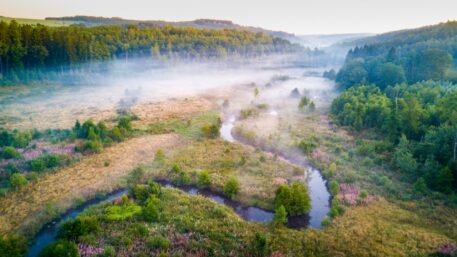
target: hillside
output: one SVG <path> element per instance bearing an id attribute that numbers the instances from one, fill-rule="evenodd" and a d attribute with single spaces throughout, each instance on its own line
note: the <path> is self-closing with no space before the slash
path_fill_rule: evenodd
<path id="1" fill-rule="evenodd" d="M 457 81 L 456 69 L 457 51 L 457 21 L 450 21 L 445 23 L 409 30 L 396 31 L 362 39 L 352 42 L 357 46 L 349 51 L 346 58 L 346 62 L 340 71 L 336 79 L 342 87 L 348 87 L 359 84 L 368 83 L 376 84 L 382 88 L 387 86 L 405 82 L 412 83 L 428 80 L 448 80 L 453 82 Z"/>
<path id="2" fill-rule="evenodd" d="M 82 16 L 74 16 L 70 17 L 48 17 L 44 20 L 51 21 L 59 21 L 70 22 L 80 24 L 87 26 L 110 25 L 118 25 L 122 26 L 127 25 L 137 25 L 141 27 L 162 27 L 166 26 L 199 28 L 204 29 L 215 29 L 213 30 L 229 29 L 244 30 L 252 32 L 262 32 L 272 36 L 284 38 L 292 38 L 295 36 L 290 33 L 279 31 L 274 31 L 257 27 L 239 25 L 227 20 L 201 19 L 190 21 L 185 21 L 175 22 L 156 20 L 132 20 L 115 17 L 109 18 L 104 17 Z"/>

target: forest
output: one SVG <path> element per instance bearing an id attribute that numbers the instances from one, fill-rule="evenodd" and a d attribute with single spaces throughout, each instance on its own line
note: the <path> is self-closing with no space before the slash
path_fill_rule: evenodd
<path id="1" fill-rule="evenodd" d="M 457 22 L 454 21 L 415 30 L 409 30 L 384 34 L 355 42 L 358 46 L 350 50 L 347 55 L 345 63 L 336 76 L 336 81 L 344 88 L 359 84 L 375 84 L 382 89 L 389 85 L 393 85 L 406 82 L 410 84 L 426 80 L 432 80 L 437 81 L 444 80 L 457 82 L 457 74 L 455 70 L 457 54 Z"/>
<path id="2" fill-rule="evenodd" d="M 205 59 L 224 58 L 228 56 L 252 57 L 275 53 L 291 53 L 305 50 L 301 46 L 292 44 L 286 40 L 269 36 L 260 32 L 256 33 L 240 30 L 214 30 L 187 28 L 180 28 L 167 26 L 160 28 L 143 28 L 133 25 L 127 27 L 115 26 L 101 26 L 88 28 L 80 26 L 64 27 L 56 27 L 21 25 L 14 21 L 8 22 L 0 22 L 0 82 L 4 83 L 14 81 L 18 81 L 35 76 L 39 79 L 43 68 L 60 70 L 69 69 L 85 63 L 137 57 L 150 57 L 154 60 L 169 59 Z"/>
<path id="3" fill-rule="evenodd" d="M 415 189 L 419 194 L 432 190 L 451 195 L 457 193 L 457 164 L 456 160 L 457 142 L 457 121 L 456 110 L 457 96 L 454 58 L 457 54 L 457 22 L 449 22 L 412 31 L 395 32 L 365 40 L 372 43 L 349 51 L 344 65 L 336 75 L 336 80 L 344 91 L 332 103 L 331 111 L 338 124 L 351 127 L 358 131 L 373 130 L 382 143 L 376 150 L 378 154 L 388 154 L 392 167 L 401 173 L 405 180 L 414 182 Z M 327 76 L 332 74 L 328 71 Z"/>

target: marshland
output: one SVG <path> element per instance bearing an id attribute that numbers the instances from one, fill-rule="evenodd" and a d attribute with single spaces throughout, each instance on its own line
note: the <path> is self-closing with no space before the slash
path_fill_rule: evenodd
<path id="1" fill-rule="evenodd" d="M 0 256 L 457 256 L 457 187 L 455 99 L 457 22 L 450 21 L 416 29 L 374 34 L 362 33 L 302 36 L 224 21 L 205 19 L 186 22 L 172 22 L 86 16 L 56 17 L 43 20 L 1 17 L 0 24 Z"/>

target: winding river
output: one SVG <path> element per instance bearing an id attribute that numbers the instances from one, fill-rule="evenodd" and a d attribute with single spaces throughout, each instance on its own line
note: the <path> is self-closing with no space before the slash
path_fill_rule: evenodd
<path id="1" fill-rule="evenodd" d="M 275 154 L 284 161 L 303 167 L 309 178 L 308 185 L 311 201 L 311 210 L 308 216 L 302 215 L 289 218 L 289 223 L 292 219 L 295 226 L 288 226 L 291 227 L 307 227 L 308 223 L 312 228 L 321 228 L 321 220 L 326 217 L 328 212 L 330 209 L 330 202 L 331 196 L 327 188 L 326 181 L 321 174 L 319 170 L 313 167 L 301 156 L 286 156 L 275 151 Z M 236 120 L 233 115 L 227 118 L 222 124 L 220 132 L 223 139 L 230 142 L 244 143 L 234 137 L 232 131 Z M 264 148 L 261 146 L 257 146 L 266 152 L 273 153 L 268 149 Z M 276 116 L 278 112 L 273 111 L 269 114 Z"/>
<path id="2" fill-rule="evenodd" d="M 314 168 L 301 158 L 288 157 L 277 153 L 280 158 L 291 163 L 304 167 L 309 173 L 308 187 L 310 192 L 312 209 L 308 215 L 302 215 L 289 218 L 287 226 L 291 228 L 305 228 L 309 226 L 316 228 L 321 228 L 321 221 L 327 214 L 330 208 L 330 195 L 326 186 L 326 182 L 318 170 Z M 93 199 L 86 202 L 77 208 L 71 209 L 58 218 L 42 227 L 36 236 L 28 251 L 27 256 L 32 257 L 38 256 L 41 250 L 47 245 L 55 241 L 57 237 L 58 225 L 67 220 L 72 219 L 91 206 L 112 200 L 118 198 L 128 191 L 125 189 L 121 189 L 105 196 L 105 197 Z M 274 218 L 274 213 L 254 206 L 246 206 L 232 200 L 219 193 L 204 189 L 200 189 L 194 186 L 186 186 L 178 187 L 166 181 L 159 181 L 164 187 L 171 188 L 177 188 L 191 195 L 201 195 L 210 198 L 216 202 L 227 206 L 231 208 L 242 218 L 247 221 L 266 223 L 270 222 Z M 227 141 L 241 143 L 231 134 L 236 120 L 234 116 L 231 116 L 224 121 L 221 127 L 220 132 L 222 138 Z M 263 150 L 268 152 L 268 148 Z"/>

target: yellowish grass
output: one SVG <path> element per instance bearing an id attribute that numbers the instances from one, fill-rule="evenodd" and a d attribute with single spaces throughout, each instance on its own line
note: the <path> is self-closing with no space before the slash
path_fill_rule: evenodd
<path id="1" fill-rule="evenodd" d="M 45 206 L 51 203 L 60 210 L 69 209 L 76 199 L 94 197 L 97 192 L 110 191 L 120 186 L 121 178 L 127 175 L 136 166 L 147 163 L 154 158 L 155 152 L 159 149 L 172 149 L 183 142 L 178 135 L 172 134 L 164 135 L 150 135 L 131 139 L 106 149 L 102 153 L 86 157 L 79 162 L 55 173 L 49 174 L 35 182 L 30 184 L 18 191 L 11 193 L 0 199 L 0 234 L 5 234 L 11 232 L 17 232 L 27 228 L 32 227 L 36 224 L 42 224 L 49 215 L 45 215 L 46 211 Z M 109 163 L 108 167 L 104 163 Z M 40 215 L 44 215 L 42 219 Z"/>
<path id="2" fill-rule="evenodd" d="M 443 244 L 454 241 L 441 233 L 437 231 L 419 215 L 415 213 L 401 208 L 395 204 L 382 199 L 372 203 L 367 206 L 361 206 L 348 209 L 346 213 L 342 216 L 337 217 L 333 223 L 326 229 L 316 234 L 311 236 L 318 237 L 321 242 L 325 242 L 325 247 L 332 256 L 422 256 L 435 250 Z"/>
<path id="3" fill-rule="evenodd" d="M 190 117 L 196 114 L 210 110 L 214 108 L 214 104 L 210 101 L 205 98 L 199 97 L 193 97 L 195 98 L 175 99 L 171 99 L 167 101 L 161 102 L 147 102 L 138 104 L 129 109 L 129 110 L 139 117 L 139 120 L 134 122 L 134 125 L 138 127 L 144 127 L 153 123 L 161 122 L 172 119 L 181 119 Z"/>

